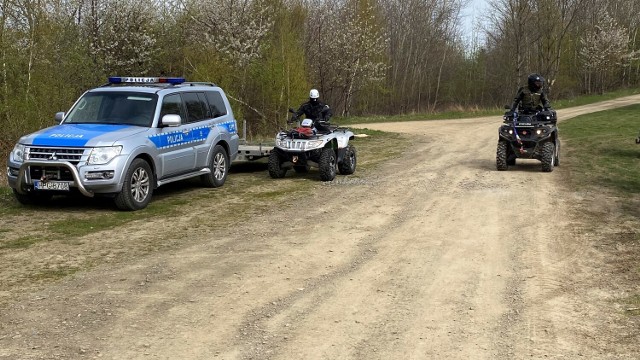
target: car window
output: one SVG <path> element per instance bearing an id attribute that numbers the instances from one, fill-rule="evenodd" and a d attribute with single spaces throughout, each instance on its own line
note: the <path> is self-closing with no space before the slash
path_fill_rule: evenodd
<path id="1" fill-rule="evenodd" d="M 75 105 L 65 120 L 65 123 L 89 123 L 112 124 L 122 124 L 144 126 L 150 126 L 157 101 L 157 95 L 153 94 L 143 94 L 132 92 L 97 92 L 95 93 L 86 93 Z"/>
<path id="2" fill-rule="evenodd" d="M 205 114 L 205 118 L 209 119 L 213 118 L 210 107 L 209 106 L 207 100 L 205 96 L 205 93 L 201 92 L 200 92 L 198 93 L 197 93 L 199 100 L 200 101 L 204 108 Z"/>
<path id="3" fill-rule="evenodd" d="M 184 119 L 184 115 L 182 99 L 180 94 L 172 94 L 164 97 L 163 99 L 160 116 L 160 122 L 164 115 L 172 114 L 173 115 L 180 115 L 182 119 Z"/>
<path id="4" fill-rule="evenodd" d="M 197 93 L 193 92 L 194 93 L 182 93 L 183 98 L 186 108 L 187 112 L 187 116 L 188 122 L 196 122 L 207 118 L 207 104 L 202 102 L 204 99 L 199 97 Z"/>
<path id="5" fill-rule="evenodd" d="M 205 92 L 209 107 L 213 118 L 223 116 L 227 114 L 226 106 L 221 95 L 218 91 L 209 91 Z"/>

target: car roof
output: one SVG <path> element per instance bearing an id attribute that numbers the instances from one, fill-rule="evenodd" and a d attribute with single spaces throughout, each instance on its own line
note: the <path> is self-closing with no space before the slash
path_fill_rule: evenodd
<path id="1" fill-rule="evenodd" d="M 199 91 L 214 90 L 221 91 L 223 90 L 213 83 L 195 82 L 186 82 L 178 85 L 164 84 L 146 84 L 124 85 L 107 85 L 89 90 L 89 92 L 132 92 L 156 94 L 172 93 L 178 91 L 186 92 L 189 91 Z"/>

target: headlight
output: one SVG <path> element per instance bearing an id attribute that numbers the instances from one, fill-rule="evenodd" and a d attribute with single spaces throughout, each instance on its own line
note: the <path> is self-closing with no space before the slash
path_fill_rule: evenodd
<path id="1" fill-rule="evenodd" d="M 100 165 L 105 164 L 109 162 L 114 158 L 120 154 L 123 146 L 114 146 L 112 147 L 101 147 L 93 148 L 89 155 L 87 163 L 91 165 Z"/>
<path id="2" fill-rule="evenodd" d="M 547 132 L 547 130 L 545 129 L 537 129 L 536 132 L 537 135 L 541 135 Z"/>
<path id="3" fill-rule="evenodd" d="M 306 149 L 308 150 L 317 148 L 323 146 L 324 142 L 323 140 L 310 140 L 312 141 L 308 141 L 307 144 Z"/>
<path id="4" fill-rule="evenodd" d="M 11 153 L 11 160 L 14 162 L 21 163 L 26 160 L 26 157 L 25 146 L 21 144 L 16 144 L 14 148 Z"/>

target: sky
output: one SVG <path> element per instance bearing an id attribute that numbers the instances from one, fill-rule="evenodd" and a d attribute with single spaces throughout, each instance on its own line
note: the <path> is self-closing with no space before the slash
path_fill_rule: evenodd
<path id="1" fill-rule="evenodd" d="M 462 19 L 462 33 L 465 40 L 469 42 L 473 41 L 474 35 L 474 31 L 477 32 L 474 28 L 478 22 L 482 20 L 488 8 L 487 4 L 488 0 L 469 0 L 468 4 L 463 10 L 461 14 Z"/>

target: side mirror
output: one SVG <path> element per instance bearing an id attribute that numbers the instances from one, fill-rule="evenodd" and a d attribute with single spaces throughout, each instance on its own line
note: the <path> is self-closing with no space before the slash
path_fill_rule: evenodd
<path id="1" fill-rule="evenodd" d="M 511 109 L 511 106 L 510 105 L 506 105 L 505 104 L 504 109 Z"/>
<path id="2" fill-rule="evenodd" d="M 58 123 L 59 123 L 64 119 L 65 113 L 66 112 L 57 112 L 54 117 L 55 121 Z"/>
<path id="3" fill-rule="evenodd" d="M 181 119 L 180 115 L 172 114 L 167 114 L 162 117 L 162 121 L 161 122 L 163 126 L 175 127 L 181 125 Z"/>
<path id="4" fill-rule="evenodd" d="M 295 110 L 293 108 L 289 108 L 289 110 L 288 111 L 292 113 L 295 113 Z"/>

